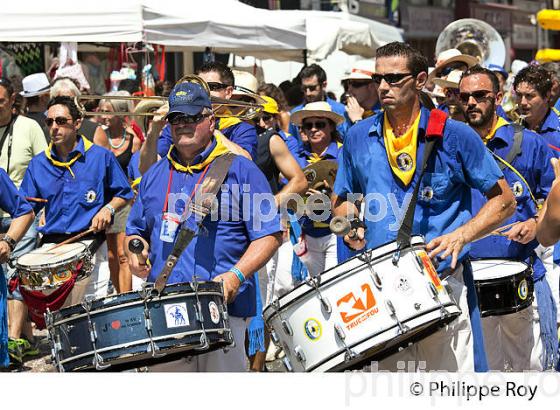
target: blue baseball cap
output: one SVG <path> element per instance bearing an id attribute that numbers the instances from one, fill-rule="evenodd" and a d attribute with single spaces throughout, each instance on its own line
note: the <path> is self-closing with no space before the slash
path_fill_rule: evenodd
<path id="1" fill-rule="evenodd" d="M 505 67 L 495 64 L 489 64 L 487 68 L 492 71 L 497 72 L 502 74 L 507 81 L 509 74 L 504 68 Z"/>
<path id="2" fill-rule="evenodd" d="M 168 98 L 170 108 L 166 118 L 176 114 L 180 114 L 192 116 L 200 113 L 205 108 L 212 108 L 210 98 L 208 94 L 200 84 L 189 82 L 185 82 L 177 85 L 173 88 Z"/>

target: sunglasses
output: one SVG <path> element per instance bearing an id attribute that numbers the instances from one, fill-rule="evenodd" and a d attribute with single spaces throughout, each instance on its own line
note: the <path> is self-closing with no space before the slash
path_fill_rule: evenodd
<path id="1" fill-rule="evenodd" d="M 441 70 L 439 76 L 446 76 L 450 74 L 452 70 L 466 70 L 467 66 L 465 63 L 460 62 L 456 62 L 446 67 Z"/>
<path id="2" fill-rule="evenodd" d="M 354 88 L 361 88 L 369 84 L 371 82 L 367 80 L 364 81 L 348 81 L 348 86 Z"/>
<path id="3" fill-rule="evenodd" d="M 306 131 L 312 130 L 314 128 L 318 130 L 321 130 L 325 128 L 327 124 L 327 122 L 325 121 L 320 121 L 314 122 L 308 121 L 310 122 L 304 122 L 302 125 L 302 129 Z"/>
<path id="4" fill-rule="evenodd" d="M 268 114 L 264 113 L 266 114 L 262 114 L 259 118 L 261 120 L 265 122 L 270 121 L 272 118 L 273 120 L 273 115 Z"/>
<path id="5" fill-rule="evenodd" d="M 48 118 L 48 116 L 45 120 L 45 123 L 47 127 L 51 127 L 55 121 L 57 125 L 60 126 L 67 124 L 67 123 L 73 119 L 64 117 Z"/>
<path id="6" fill-rule="evenodd" d="M 218 82 L 207 82 L 207 83 L 209 87 L 210 91 L 218 91 L 227 88 L 228 86 L 229 85 Z"/>
<path id="7" fill-rule="evenodd" d="M 373 74 L 372 77 L 373 82 L 377 84 L 381 84 L 382 80 L 385 80 L 386 83 L 390 85 L 394 85 L 400 82 L 407 77 L 414 75 L 411 73 L 390 73 L 388 74 Z"/>
<path id="8" fill-rule="evenodd" d="M 307 90 L 312 92 L 317 90 L 320 86 L 319 84 L 314 84 L 316 85 L 303 85 L 301 86 L 301 90 L 305 92 Z"/>
<path id="9" fill-rule="evenodd" d="M 477 103 L 479 103 L 491 98 L 488 94 L 492 94 L 492 91 L 484 90 L 478 90 L 480 91 L 475 91 L 471 93 L 460 93 L 459 97 L 461 102 L 464 104 L 467 104 L 471 97 L 474 98 Z"/>
<path id="10" fill-rule="evenodd" d="M 185 115 L 176 115 L 172 117 L 168 120 L 171 125 L 190 124 L 196 124 L 202 121 L 202 120 L 208 116 L 209 115 L 200 114 L 198 114 L 193 116 Z"/>

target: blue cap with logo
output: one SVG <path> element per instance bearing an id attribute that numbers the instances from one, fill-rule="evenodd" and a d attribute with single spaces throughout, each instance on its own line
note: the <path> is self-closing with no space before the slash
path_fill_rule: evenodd
<path id="1" fill-rule="evenodd" d="M 504 76 L 505 79 L 507 79 L 509 75 L 507 71 L 505 70 L 503 66 L 495 64 L 488 64 L 487 68 L 492 71 L 500 73 Z"/>
<path id="2" fill-rule="evenodd" d="M 212 107 L 209 95 L 200 84 L 189 82 L 184 82 L 175 86 L 171 92 L 168 99 L 169 103 L 169 111 L 166 117 L 168 118 L 173 115 L 180 114 L 192 116 L 200 113 L 205 107 L 211 109 Z"/>

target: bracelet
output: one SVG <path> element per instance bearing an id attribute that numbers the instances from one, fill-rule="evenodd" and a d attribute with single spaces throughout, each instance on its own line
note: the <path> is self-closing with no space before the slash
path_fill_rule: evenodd
<path id="1" fill-rule="evenodd" d="M 235 274 L 241 283 L 243 283 L 245 280 L 246 279 L 242 272 L 236 267 L 235 266 L 231 268 L 230 267 L 229 271 Z"/>
<path id="2" fill-rule="evenodd" d="M 114 217 L 115 213 L 115 210 L 113 206 L 109 204 L 107 204 L 103 207 L 106 208 L 111 212 L 111 216 Z"/>
<path id="3" fill-rule="evenodd" d="M 2 241 L 6 242 L 10 249 L 10 252 L 13 252 L 16 246 L 16 241 L 7 234 L 4 234 L 0 239 L 0 241 Z"/>

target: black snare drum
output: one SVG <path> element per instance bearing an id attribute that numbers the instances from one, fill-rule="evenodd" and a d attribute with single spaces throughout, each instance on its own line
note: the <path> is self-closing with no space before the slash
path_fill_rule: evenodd
<path id="1" fill-rule="evenodd" d="M 80 305 L 74 305 L 45 315 L 53 357 L 59 371 L 100 370 L 124 370 L 168 361 L 183 356 L 205 353 L 231 345 L 233 341 L 221 283 L 215 282 L 195 282 L 167 285 L 160 297 L 150 297 L 150 285 L 139 292 L 131 292 L 94 300 L 88 300 Z"/>
<path id="2" fill-rule="evenodd" d="M 517 312 L 526 308 L 532 304 L 534 296 L 533 291 L 534 286 L 532 275 L 532 268 L 523 262 L 507 260 L 494 259 L 472 260 L 473 274 L 480 311 L 482 317 L 503 315 Z"/>

